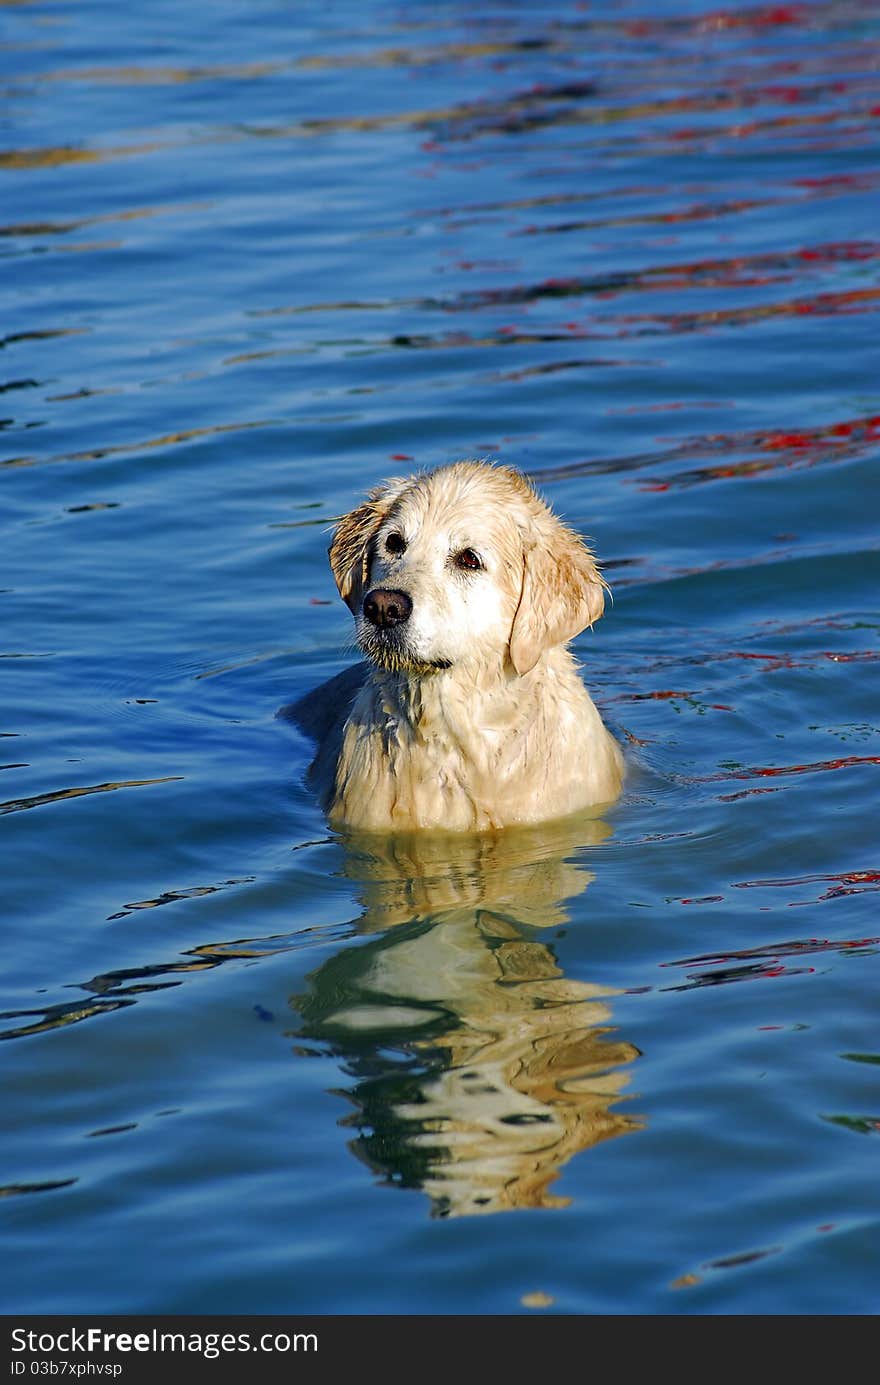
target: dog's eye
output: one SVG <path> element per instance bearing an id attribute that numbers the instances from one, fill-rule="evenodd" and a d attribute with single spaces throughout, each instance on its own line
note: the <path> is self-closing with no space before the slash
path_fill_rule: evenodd
<path id="1" fill-rule="evenodd" d="M 468 547 L 456 553 L 453 558 L 454 565 L 459 568 L 471 571 L 480 570 L 483 565 L 479 555 L 473 550 Z"/>
<path id="2" fill-rule="evenodd" d="M 385 548 L 387 552 L 393 556 L 397 556 L 403 553 L 406 548 L 406 543 L 402 535 L 396 532 L 393 532 L 387 535 L 385 542 Z"/>

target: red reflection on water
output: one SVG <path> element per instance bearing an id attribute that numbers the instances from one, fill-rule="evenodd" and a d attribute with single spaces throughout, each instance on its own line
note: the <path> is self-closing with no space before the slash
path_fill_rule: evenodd
<path id="1" fill-rule="evenodd" d="M 827 883 L 831 886 L 813 899 L 793 902 L 789 907 L 830 900 L 880 890 L 880 870 L 857 870 L 848 872 L 806 875 L 799 877 L 735 882 L 734 888 L 742 889 L 759 888 L 796 888 L 815 883 Z M 854 944 L 844 943 L 841 947 L 864 946 L 864 940 Z"/>
<path id="2" fill-rule="evenodd" d="M 765 787 L 748 789 L 729 794 L 719 795 L 718 802 L 732 802 L 747 797 L 758 795 L 779 792 L 779 787 Z"/>
<path id="3" fill-rule="evenodd" d="M 808 938 L 774 943 L 747 949 L 737 949 L 711 954 L 705 954 L 658 964 L 663 968 L 713 968 L 689 973 L 685 981 L 679 984 L 658 988 L 664 990 L 680 991 L 756 979 L 771 979 L 785 976 L 815 974 L 817 969 L 812 966 L 789 966 L 782 959 L 832 952 L 875 951 L 880 937 L 850 940 L 840 940 Z M 651 991 L 652 987 L 638 989 Z"/>
<path id="4" fill-rule="evenodd" d="M 721 967 L 717 970 L 689 974 L 684 982 L 675 985 L 660 987 L 665 991 L 683 991 L 759 979 L 774 979 L 784 976 L 815 974 L 815 968 L 810 966 L 789 967 L 775 962 Z M 668 963 L 663 966 L 686 965 L 677 963 Z"/>
<path id="5" fill-rule="evenodd" d="M 880 937 L 869 937 L 852 940 L 838 940 L 823 938 L 800 939 L 773 943 L 749 949 L 734 949 L 712 954 L 705 954 L 659 964 L 662 968 L 691 966 L 701 964 L 712 965 L 751 959 L 771 959 L 775 966 L 779 957 L 799 956 L 836 951 L 851 951 L 876 947 L 880 941 Z"/>
<path id="6" fill-rule="evenodd" d="M 809 773 L 847 768 L 862 764 L 880 764 L 880 756 L 848 756 L 824 761 L 780 767 L 758 767 L 734 773 L 731 778 L 770 777 L 781 775 Z"/>
<path id="7" fill-rule="evenodd" d="M 663 449 L 607 459 L 594 458 L 540 471 L 540 478 L 545 481 L 567 479 L 575 475 L 629 473 L 712 454 L 751 453 L 760 455 L 679 470 L 664 476 L 655 475 L 635 483 L 643 490 L 665 491 L 722 479 L 748 479 L 773 472 L 839 463 L 859 458 L 880 442 L 880 415 L 871 414 L 835 420 L 811 428 L 732 431 L 688 436 Z M 780 535 L 787 540 L 795 539 L 797 535 Z"/>
<path id="8" fill-rule="evenodd" d="M 760 766 L 735 769 L 703 776 L 681 776 L 687 783 L 709 783 L 730 780 L 746 780 L 754 778 L 771 778 L 783 776 L 806 774 L 844 769 L 866 764 L 880 764 L 880 756 L 848 756 L 815 762 L 782 766 Z"/>
<path id="9" fill-rule="evenodd" d="M 620 337 L 631 335 L 642 336 L 665 330 L 680 332 L 694 331 L 721 326 L 744 326 L 764 319 L 808 315 L 852 315 L 869 309 L 869 305 L 880 299 L 880 287 L 856 290 L 820 293 L 810 298 L 791 299 L 769 304 L 764 303 L 729 309 L 719 308 L 704 311 L 658 314 L 633 314 L 617 316 L 613 321 L 621 327 L 615 334 Z M 630 332 L 623 328 L 639 329 Z"/>
<path id="10" fill-rule="evenodd" d="M 635 701 L 653 699 L 661 700 L 678 699 L 685 700 L 693 698 L 697 695 L 691 692 L 686 692 L 666 690 L 658 690 L 645 693 L 621 695 L 620 700 Z"/>
<path id="11" fill-rule="evenodd" d="M 833 651 L 814 651 L 809 656 L 797 657 L 787 654 L 766 654 L 748 651 L 731 651 L 719 654 L 716 661 L 720 662 L 729 659 L 739 659 L 763 662 L 765 672 L 774 672 L 781 669 L 790 670 L 816 667 L 816 661 L 822 659 L 836 663 L 861 662 L 871 663 L 880 659 L 880 650 L 863 650 L 845 653 Z"/>
<path id="12" fill-rule="evenodd" d="M 547 299 L 578 297 L 591 295 L 608 297 L 636 290 L 663 290 L 696 287 L 749 287 L 789 281 L 806 266 L 821 268 L 842 264 L 870 262 L 880 258 L 880 241 L 842 241 L 788 251 L 763 252 L 733 257 L 705 259 L 591 276 L 551 276 L 533 283 L 465 291 L 447 298 L 426 298 L 420 306 L 454 312 L 475 310 L 502 305 L 527 304 Z M 849 295 L 836 293 L 835 298 L 857 298 L 869 290 L 855 290 Z M 759 305 L 763 313 L 790 305 Z M 664 319 L 629 317 L 617 320 L 629 322 Z M 561 324 L 568 328 L 579 328 L 579 323 Z"/>

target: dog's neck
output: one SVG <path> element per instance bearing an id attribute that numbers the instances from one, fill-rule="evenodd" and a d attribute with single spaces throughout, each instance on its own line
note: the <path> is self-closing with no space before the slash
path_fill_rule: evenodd
<path id="1" fill-rule="evenodd" d="M 494 662 L 473 660 L 464 665 L 422 673 L 374 669 L 370 681 L 383 713 L 395 726 L 398 734 L 435 739 L 444 728 L 460 743 L 485 741 L 487 732 L 497 731 L 509 736 L 532 722 L 539 700 L 539 691 L 557 660 L 543 660 L 524 677 L 518 676 L 507 658 L 500 669 L 497 658 Z M 566 651 L 554 651 L 570 668 L 572 661 Z"/>

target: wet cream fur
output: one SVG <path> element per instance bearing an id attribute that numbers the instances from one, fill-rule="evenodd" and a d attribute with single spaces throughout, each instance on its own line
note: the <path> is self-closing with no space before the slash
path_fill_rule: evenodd
<path id="1" fill-rule="evenodd" d="M 603 615 L 605 585 L 587 545 L 555 516 L 520 474 L 502 466 L 468 460 L 381 486 L 338 524 L 328 554 L 338 589 L 355 617 L 357 642 L 368 661 L 358 690 L 338 678 L 311 696 L 320 703 L 320 746 L 311 769 L 325 809 L 334 825 L 366 830 L 421 828 L 472 832 L 536 822 L 616 799 L 622 783 L 622 756 L 585 689 L 566 642 Z M 409 620 L 383 635 L 363 616 L 363 596 L 378 588 L 404 592 L 413 603 Z M 479 570 L 469 570 L 456 559 L 466 549 L 479 556 Z"/>

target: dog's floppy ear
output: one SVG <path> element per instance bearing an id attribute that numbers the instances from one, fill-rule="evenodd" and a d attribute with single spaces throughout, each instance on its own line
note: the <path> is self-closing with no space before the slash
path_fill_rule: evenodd
<path id="1" fill-rule="evenodd" d="M 524 553 L 522 590 L 518 607 L 514 617 L 509 646 L 511 662 L 519 676 L 529 672 L 545 650 L 567 641 L 600 618 L 603 612 L 606 586 L 591 552 L 576 534 L 554 518 L 542 516 L 529 539 Z"/>
<path id="2" fill-rule="evenodd" d="M 404 479 L 395 478 L 370 491 L 366 501 L 338 521 L 328 552 L 330 564 L 339 593 L 352 612 L 356 614 L 368 576 L 370 543 L 393 505 L 407 484 Z"/>

